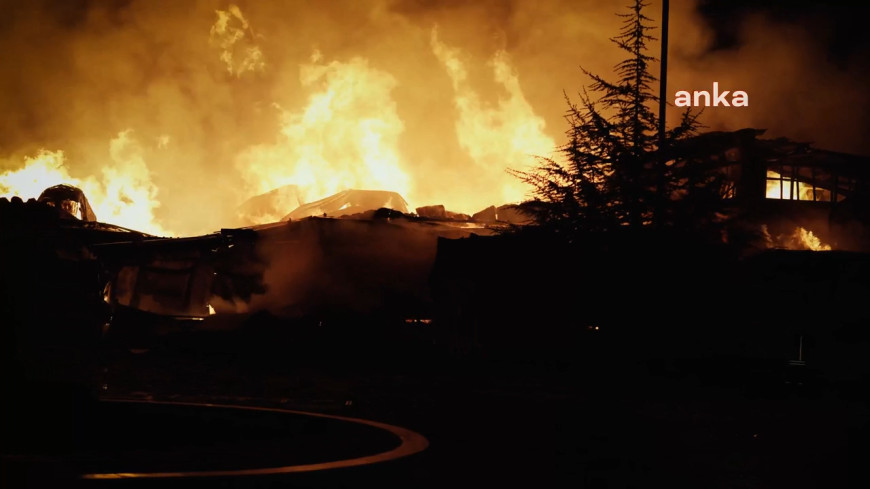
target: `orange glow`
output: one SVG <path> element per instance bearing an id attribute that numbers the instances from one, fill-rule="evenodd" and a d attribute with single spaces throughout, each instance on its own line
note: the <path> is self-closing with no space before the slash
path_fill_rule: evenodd
<path id="1" fill-rule="evenodd" d="M 778 199 L 810 201 L 814 200 L 813 187 L 812 185 L 799 181 L 795 181 L 787 177 L 780 182 L 780 174 L 773 171 L 767 171 L 766 199 Z M 827 190 L 816 188 L 816 200 L 824 200 L 824 196 L 819 194 L 826 193 L 828 201 L 831 195 Z"/>
<path id="2" fill-rule="evenodd" d="M 492 204 L 515 203 L 523 201 L 529 189 L 517 180 L 503 172 L 507 168 L 523 168 L 531 164 L 533 155 L 550 156 L 556 146 L 555 141 L 544 133 L 545 123 L 535 112 L 525 97 L 509 56 L 505 51 L 497 51 L 489 61 L 495 82 L 507 92 L 507 96 L 499 98 L 493 107 L 482 102 L 480 94 L 470 87 L 465 64 L 462 59 L 463 51 L 440 42 L 437 29 L 432 29 L 430 41 L 434 53 L 443 66 L 451 80 L 454 92 L 454 101 L 458 114 L 455 129 L 460 145 L 472 159 L 475 165 L 488 171 L 496 194 L 469 195 L 466 202 L 457 202 L 449 209 L 464 212 L 474 212 Z M 493 200 L 481 200 L 481 195 Z"/>
<path id="3" fill-rule="evenodd" d="M 398 148 L 399 138 L 405 128 L 390 93 L 397 83 L 393 76 L 371 66 L 364 58 L 354 58 L 346 62 L 335 61 L 324 63 L 319 52 L 314 52 L 309 63 L 300 67 L 300 83 L 312 91 L 306 107 L 298 111 L 279 108 L 281 115 L 280 133 L 275 144 L 253 146 L 238 156 L 237 167 L 247 185 L 249 196 L 261 194 L 285 185 L 297 185 L 303 202 L 311 202 L 348 189 L 381 190 L 396 191 L 407 198 L 411 193 L 411 179 L 403 168 Z M 280 215 L 264 216 L 265 222 L 278 220 L 294 209 L 286 209 Z"/>
<path id="4" fill-rule="evenodd" d="M 799 226 L 795 228 L 791 234 L 786 234 L 774 236 L 771 235 L 767 226 L 762 224 L 761 229 L 767 246 L 771 248 L 781 248 L 795 250 L 828 251 L 833 250 L 830 245 L 824 243 L 811 231 Z"/>
<path id="5" fill-rule="evenodd" d="M 0 161 L 0 192 L 33 199 L 51 185 L 66 183 L 80 187 L 86 194 L 99 220 L 154 234 L 179 236 L 210 232 L 220 227 L 276 222 L 300 206 L 349 189 L 391 191 L 402 195 L 410 209 L 425 205 L 444 205 L 449 211 L 471 215 L 490 206 L 521 202 L 531 189 L 505 170 L 531 168 L 537 156 L 552 156 L 558 146 L 530 101 L 529 87 L 523 86 L 514 56 L 498 43 L 480 50 L 449 35 L 453 27 L 444 23 L 442 37 L 434 25 L 392 24 L 396 36 L 410 36 L 414 47 L 395 46 L 386 54 L 363 46 L 343 51 L 328 43 L 320 50 L 319 32 L 308 32 L 311 42 L 285 36 L 286 29 L 277 29 L 266 8 L 228 6 L 196 12 L 202 22 L 181 51 L 155 58 L 154 66 L 120 65 L 114 74 L 122 84 L 108 84 L 96 100 L 77 101 L 97 122 L 80 118 L 81 131 L 94 137 L 83 143 L 80 136 L 62 139 L 64 146 L 17 161 Z M 251 216 L 238 207 L 253 197 L 276 190 L 269 209 Z M 91 43 L 90 38 L 75 46 L 81 59 L 91 59 L 111 43 Z M 375 8 L 371 22 L 390 23 L 398 20 Z M 99 135 L 118 135 L 110 141 L 108 159 Z M 115 95 L 129 80 L 136 88 L 123 97 Z M 120 133 L 101 124 L 105 121 L 132 128 Z M 393 60 L 422 61 L 414 70 Z M 108 66 L 109 55 L 90 61 Z M 428 108 L 434 99 L 433 113 L 418 110 L 418 104 Z M 96 81 L 115 80 L 109 75 Z"/>
<path id="6" fill-rule="evenodd" d="M 263 54 L 259 46 L 254 43 L 254 34 L 247 20 L 236 5 L 230 5 L 226 11 L 216 10 L 217 19 L 211 29 L 210 34 L 210 42 L 220 50 L 219 58 L 225 63 L 228 72 L 236 76 L 240 76 L 247 72 L 263 71 L 265 67 L 265 62 Z"/>
<path id="7" fill-rule="evenodd" d="M 99 178 L 92 176 L 81 178 L 74 177 L 69 173 L 63 152 L 42 150 L 32 157 L 24 157 L 24 167 L 14 170 L 10 170 L 0 174 L 0 197 L 18 196 L 25 200 L 38 198 L 42 191 L 51 186 L 64 183 L 76 186 L 84 191 L 99 221 L 113 224 L 157 235 L 168 236 L 173 235 L 154 219 L 154 210 L 160 205 L 157 199 L 157 190 L 151 181 L 151 176 L 138 144 L 129 131 L 123 131 L 110 141 L 108 159 Z"/>
<path id="8" fill-rule="evenodd" d="M 394 191 L 405 197 L 411 209 L 425 203 L 419 195 L 419 185 L 446 189 L 455 184 L 456 174 L 438 178 L 415 171 L 414 165 L 402 157 L 400 146 L 405 127 L 392 94 L 398 82 L 392 75 L 374 67 L 364 58 L 326 62 L 318 50 L 300 68 L 299 81 L 310 93 L 305 107 L 296 111 L 279 108 L 281 116 L 280 134 L 274 144 L 253 146 L 238 156 L 236 165 L 246 183 L 249 196 L 265 193 L 285 185 L 295 185 L 299 190 L 298 197 L 305 202 L 317 200 L 347 189 L 381 190 Z M 508 168 L 523 168 L 533 163 L 533 155 L 550 155 L 556 146 L 556 142 L 544 133 L 544 123 L 526 100 L 506 52 L 496 52 L 490 62 L 494 81 L 508 93 L 493 107 L 483 103 L 479 94 L 469 85 L 460 50 L 443 44 L 433 28 L 430 41 L 431 49 L 451 80 L 457 116 L 455 132 L 460 146 L 487 181 L 487 186 L 444 202 L 451 211 L 473 213 L 488 206 L 523 201 L 528 190 L 519 180 L 504 172 Z M 258 217 L 264 222 L 277 220 L 293 209 L 283 209 L 281 213 Z"/>
<path id="9" fill-rule="evenodd" d="M 16 10 L 2 39 L 8 68 L 2 81 L 4 128 L 0 133 L 0 175 L 11 175 L 44 153 L 63 154 L 63 182 L 97 187 L 84 190 L 101 220 L 161 234 L 196 235 L 227 227 L 274 222 L 300 206 L 348 189 L 392 191 L 402 195 L 410 208 L 442 204 L 447 211 L 472 215 L 484 209 L 524 200 L 532 190 L 505 170 L 531 170 L 536 156 L 553 157 L 565 139 L 566 97 L 578 104 L 591 83 L 584 70 L 614 82 L 613 68 L 626 54 L 608 40 L 622 28 L 622 2 L 517 2 L 396 1 L 266 2 L 221 2 L 77 2 L 78 8 L 57 10 L 47 3 Z M 862 88 L 860 76 L 830 76 L 828 63 L 801 30 L 784 30 L 775 22 L 747 23 L 747 45 L 738 52 L 709 51 L 710 31 L 692 2 L 673 2 L 671 13 L 682 34 L 671 39 L 673 49 L 689 57 L 706 56 L 710 62 L 673 64 L 672 87 L 722 87 L 767 95 L 753 99 L 753 109 L 706 111 L 700 120 L 711 132 L 750 127 L 770 128 L 767 137 L 794 137 L 834 151 L 866 153 L 866 137 L 861 131 L 862 105 L 848 102 Z M 120 182 L 127 171 L 107 154 L 108 142 L 126 128 L 142 149 L 130 181 Z M 257 216 L 240 220 L 242 205 L 272 190 L 276 196 L 254 201 Z M 826 97 L 805 97 L 806 86 L 827 85 Z M 670 106 L 667 121 L 675 125 L 681 111 Z M 839 123 L 801 116 L 825 113 Z M 46 178 L 29 179 L 40 184 L 26 195 L 38 195 Z M 824 109 L 834 105 L 852 110 L 834 115 Z M 799 199 L 810 195 L 805 184 L 796 184 Z M 786 197 L 770 183 L 767 197 Z M 647 54 L 655 55 L 658 46 L 651 42 Z M 129 202 L 148 197 L 150 204 Z M 844 197 L 846 185 L 835 192 Z"/>
<path id="10" fill-rule="evenodd" d="M 819 238 L 815 236 L 812 232 L 802 227 L 798 227 L 795 231 L 795 239 L 806 249 L 816 251 L 829 251 L 833 248 L 829 245 L 822 243 Z"/>

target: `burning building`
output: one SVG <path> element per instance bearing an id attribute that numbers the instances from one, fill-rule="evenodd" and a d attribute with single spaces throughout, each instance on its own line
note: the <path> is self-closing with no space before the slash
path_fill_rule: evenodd
<path id="1" fill-rule="evenodd" d="M 38 191 L 63 183 L 76 185 L 92 199 L 39 197 L 47 205 L 66 205 L 82 222 L 61 225 L 59 235 L 89 236 L 78 250 L 82 260 L 101 270 L 94 287 L 118 313 L 112 317 L 207 319 L 211 313 L 244 313 L 264 309 L 290 315 L 319 315 L 340 309 L 369 313 L 382 307 L 403 315 L 426 315 L 434 309 L 428 281 L 430 272 L 472 273 L 481 267 L 502 280 L 452 287 L 435 284 L 442 298 L 468 288 L 464 301 L 498 302 L 499 294 L 473 297 L 483 288 L 512 284 L 510 270 L 531 257 L 522 247 L 489 255 L 482 250 L 471 263 L 452 239 L 490 234 L 505 219 L 519 224 L 528 220 L 501 204 L 522 200 L 528 189 L 504 171 L 553 154 L 556 145 L 552 130 L 563 114 L 549 99 L 570 81 L 555 90 L 536 73 L 555 73 L 568 53 L 554 54 L 546 66 L 535 63 L 567 39 L 527 40 L 528 28 L 508 29 L 514 43 L 480 44 L 464 37 L 466 23 L 432 25 L 427 13 L 400 9 L 373 10 L 364 31 L 391 35 L 358 51 L 359 43 L 303 47 L 284 57 L 286 22 L 309 22 L 280 8 L 255 4 L 202 12 L 200 29 L 179 29 L 184 39 L 154 42 L 175 53 L 161 58 L 148 73 L 126 64 L 107 91 L 82 90 L 82 103 L 100 116 L 74 125 L 66 142 L 83 140 L 80 132 L 109 138 L 108 150 L 98 143 L 73 144 L 69 154 L 42 150 L 0 176 L 2 194 L 36 198 Z M 683 141 L 686 164 L 711 164 L 727 178 L 722 194 L 739 220 L 765 235 L 764 247 L 867 250 L 867 158 L 820 150 L 782 139 L 761 139 L 762 130 L 746 130 L 708 133 Z M 125 46 L 123 34 L 143 32 L 112 16 L 126 12 L 121 6 L 77 21 L 87 34 L 69 48 L 87 61 L 105 45 Z M 168 17 L 144 8 L 137 20 L 158 33 L 169 17 L 186 18 L 187 10 L 173 6 Z M 518 19 L 543 13 L 517 4 Z M 109 226 L 122 235 L 86 234 Z M 188 49 L 200 55 L 202 63 L 191 63 Z M 104 105 L 113 107 L 115 118 L 99 112 Z M 96 218 L 143 232 L 97 223 Z M 79 65 L 67 67 L 72 75 L 81 75 Z M 97 103 L 108 92 L 113 104 Z M 534 282 L 535 266 L 523 275 Z M 335 28 L 341 15 L 324 23 Z M 507 302 L 521 302 L 505 291 Z"/>
<path id="2" fill-rule="evenodd" d="M 91 260 L 101 273 L 93 278 L 107 302 L 114 308 L 115 323 L 146 324 L 159 317 L 199 321 L 216 313 L 247 313 L 260 310 L 296 317 L 391 310 L 396 316 L 431 317 L 436 297 L 430 296 L 429 274 L 438 266 L 436 276 L 444 271 L 445 260 L 457 259 L 457 247 L 445 240 L 494 234 L 499 219 L 520 223 L 529 221 L 508 207 L 492 207 L 471 216 L 451 212 L 443 206 L 420 207 L 417 214 L 410 214 L 406 200 L 395 191 L 349 190 L 306 204 L 295 186 L 286 186 L 251 199 L 238 209 L 252 220 L 283 216 L 268 223 L 229 228 L 205 235 L 182 238 L 162 238 L 99 223 L 83 191 L 71 186 L 59 185 L 46 190 L 38 200 L 23 207 L 55 210 L 75 219 L 60 226 L 61 232 L 89 237 L 80 239 L 82 259 Z M 741 223 L 761 230 L 767 248 L 864 250 L 867 246 L 865 191 L 870 165 L 866 158 L 820 150 L 782 139 L 761 139 L 762 130 L 746 129 L 740 131 L 707 133 L 683 141 L 681 151 L 688 156 L 684 163 L 712 165 L 726 176 L 722 194 Z M 460 259 L 460 272 L 476 268 Z M 460 286 L 449 293 L 441 283 L 440 294 L 455 295 Z M 4 219 L 3 227 L 16 226 L 14 219 Z M 107 229 L 128 234 L 107 236 Z M 474 260 L 484 264 L 490 259 L 482 256 Z"/>
<path id="3" fill-rule="evenodd" d="M 761 139 L 764 130 L 744 129 L 739 131 L 706 133 L 684 141 L 682 149 L 689 154 L 688 163 L 713 165 L 725 175 L 721 196 L 733 204 L 733 212 L 740 222 L 762 230 L 767 247 L 812 250 L 835 249 L 862 251 L 869 250 L 867 192 L 870 181 L 870 158 L 815 148 L 808 144 L 795 142 L 785 138 Z"/>

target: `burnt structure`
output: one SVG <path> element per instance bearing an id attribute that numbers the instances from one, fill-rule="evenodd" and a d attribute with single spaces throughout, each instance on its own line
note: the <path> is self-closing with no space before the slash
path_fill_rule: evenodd
<path id="1" fill-rule="evenodd" d="M 731 132 L 711 132 L 682 141 L 674 148 L 678 163 L 722 173 L 720 192 L 731 218 L 729 230 L 753 229 L 752 240 L 706 240 L 683 229 L 647 229 L 583 236 L 571 244 L 533 230 L 517 235 L 440 241 L 432 279 L 439 340 L 457 350 L 553 359 L 597 354 L 596 341 L 611 334 L 624 340 L 612 343 L 622 348 L 636 347 L 638 358 L 687 355 L 762 358 L 778 368 L 797 351 L 797 337 L 811 342 L 813 364 L 823 366 L 830 374 L 844 377 L 867 371 L 846 367 L 838 360 L 848 348 L 866 349 L 866 312 L 857 299 L 867 292 L 867 252 L 870 248 L 870 200 L 866 194 L 870 180 L 870 158 L 822 150 L 784 139 L 762 139 L 763 130 L 747 129 Z M 793 234 L 798 227 L 810 231 L 836 251 L 824 253 L 777 248 L 776 236 Z M 767 241 L 755 246 L 760 230 L 767 234 Z"/>
<path id="2" fill-rule="evenodd" d="M 96 222 L 97 218 L 91 207 L 89 202 L 82 190 L 76 187 L 65 184 L 61 184 L 47 188 L 42 192 L 37 200 L 39 202 L 63 211 L 62 216 L 67 214 L 71 217 L 89 222 Z"/>
<path id="3" fill-rule="evenodd" d="M 688 162 L 712 164 L 725 174 L 726 187 L 722 189 L 722 196 L 731 201 L 735 212 L 746 222 L 767 226 L 771 235 L 789 233 L 799 226 L 810 230 L 837 249 L 866 251 L 870 245 L 870 206 L 868 202 L 868 185 L 870 181 L 870 158 L 866 157 L 817 149 L 806 143 L 799 143 L 786 139 L 760 139 L 765 130 L 747 128 L 732 132 L 713 132 L 700 135 L 683 142 L 679 150 L 689 155 Z"/>

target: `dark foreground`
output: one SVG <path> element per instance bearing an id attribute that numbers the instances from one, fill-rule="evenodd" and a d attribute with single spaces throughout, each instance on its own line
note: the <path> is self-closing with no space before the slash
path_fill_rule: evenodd
<path id="1" fill-rule="evenodd" d="M 518 487 L 792 487 L 868 487 L 865 454 L 870 446 L 866 386 L 859 380 L 831 380 L 809 366 L 793 368 L 721 357 L 714 360 L 655 360 L 630 348 L 614 349 L 606 339 L 591 339 L 573 361 L 550 362 L 469 354 L 460 358 L 427 346 L 424 333 L 416 332 L 386 346 L 310 335 L 305 345 L 248 350 L 242 338 L 190 342 L 190 338 L 173 337 L 142 354 L 119 350 L 105 353 L 102 398 L 252 405 L 328 413 L 399 425 L 424 435 L 431 445 L 424 452 L 397 460 L 359 467 L 273 476 L 120 480 L 76 480 L 77 472 L 223 470 L 334 460 L 390 450 L 398 441 L 387 433 L 349 425 L 328 427 L 295 418 L 183 407 L 83 403 L 87 421 L 76 428 L 72 445 L 31 444 L 29 457 L 4 457 L 4 487 L 77 484 L 84 487 L 132 485 L 151 487 L 435 487 L 476 485 Z M 64 412 L 55 406 L 21 421 L 40 425 L 39 417 Z M 58 438 L 43 432 L 47 442 Z"/>
<path id="2" fill-rule="evenodd" d="M 217 487 L 530 487 L 807 488 L 870 487 L 865 454 L 870 446 L 867 295 L 870 291 L 870 254 L 771 251 L 743 259 L 720 247 L 703 247 L 682 239 L 607 239 L 578 247 L 540 237 L 439 241 L 433 267 L 420 267 L 413 280 L 396 273 L 418 258 L 394 263 L 394 253 L 364 239 L 329 241 L 320 266 L 308 271 L 314 279 L 292 281 L 317 299 L 306 308 L 274 308 L 275 313 L 225 314 L 177 324 L 166 316 L 131 314 L 104 287 L 117 282 L 110 257 L 98 261 L 92 254 L 119 240 L 117 231 L 79 227 L 68 229 L 47 218 L 43 227 L 28 214 L 13 213 L 0 234 L 0 395 L 0 487 L 140 486 Z M 396 438 L 352 425 L 216 408 L 101 403 L 100 398 L 260 406 L 361 418 L 406 428 L 429 439 L 426 451 L 396 460 L 357 467 L 269 476 L 103 480 L 80 479 L 87 473 L 252 469 L 283 464 L 308 464 L 378 453 L 393 448 Z M 153 263 L 138 263 L 147 247 L 130 237 L 115 257 L 151 271 Z M 193 297 L 160 282 L 145 292 L 166 302 Z M 348 307 L 345 298 L 377 298 L 382 308 Z M 428 276 L 430 301 L 403 292 L 411 282 L 424 290 Z M 314 222 L 312 236 L 336 237 L 333 229 Z M 224 274 L 246 276 L 234 260 Z M 157 242 L 162 247 L 189 244 L 190 240 Z M 342 280 L 324 279 L 337 269 Z M 787 365 L 799 357 L 806 365 Z"/>

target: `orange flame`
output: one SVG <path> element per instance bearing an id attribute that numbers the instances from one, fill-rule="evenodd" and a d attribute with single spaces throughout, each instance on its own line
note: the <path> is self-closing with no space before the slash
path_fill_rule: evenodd
<path id="1" fill-rule="evenodd" d="M 468 204 L 457 209 L 472 212 L 493 204 L 514 203 L 523 200 L 529 189 L 515 178 L 505 173 L 506 168 L 518 169 L 529 166 L 534 155 L 547 156 L 553 152 L 557 143 L 544 133 L 545 123 L 543 118 L 539 117 L 526 99 L 507 52 L 497 51 L 489 63 L 493 71 L 494 80 L 507 91 L 508 97 L 499 99 L 495 107 L 488 107 L 483 103 L 479 94 L 472 89 L 468 83 L 461 50 L 448 46 L 439 39 L 437 29 L 432 29 L 430 40 L 433 52 L 442 64 L 451 80 L 455 94 L 454 102 L 458 111 L 456 134 L 461 147 L 467 152 L 477 166 L 485 170 L 496 192 L 481 195 L 492 200 L 486 201 L 470 196 Z"/>
<path id="2" fill-rule="evenodd" d="M 219 156 L 234 165 L 230 172 L 225 166 L 215 173 L 214 186 L 202 191 L 204 207 L 210 209 L 210 219 L 232 219 L 233 209 L 252 197 L 275 190 L 272 209 L 251 217 L 245 224 L 275 222 L 299 206 L 348 189 L 395 191 L 404 197 L 412 210 L 419 205 L 442 204 L 450 211 L 472 214 L 490 206 L 522 201 L 529 188 L 504 170 L 526 168 L 534 163 L 534 155 L 551 156 L 557 144 L 546 134 L 544 119 L 535 112 L 525 94 L 508 52 L 496 50 L 487 63 L 499 97 L 490 102 L 469 78 L 470 63 L 468 53 L 441 40 L 436 29 L 420 29 L 423 50 L 430 49 L 437 69 L 443 69 L 451 85 L 445 84 L 447 103 L 455 108 L 452 128 L 456 140 L 445 141 L 445 152 L 433 147 L 431 159 L 406 148 L 416 145 L 412 135 L 407 135 L 397 99 L 400 70 L 394 73 L 362 56 L 326 59 L 318 50 L 299 66 L 298 78 L 303 94 L 304 104 L 291 105 L 297 94 L 276 92 L 271 99 L 257 99 L 278 111 L 278 124 L 255 136 L 269 142 L 251 145 L 242 135 L 225 146 L 233 149 Z M 0 175 L 3 193 L 34 197 L 49 186 L 60 183 L 76 185 L 86 193 L 99 220 L 155 234 L 168 235 L 190 231 L 203 232 L 198 214 L 187 207 L 170 217 L 174 233 L 167 230 L 154 213 L 160 208 L 159 195 L 146 160 L 153 159 L 164 183 L 181 174 L 170 185 L 202 188 L 202 182 L 188 180 L 199 172 L 181 172 L 172 167 L 200 154 L 194 144 L 212 144 L 210 128 L 202 138 L 163 126 L 142 128 L 143 133 L 155 138 L 157 153 L 142 151 L 129 130 L 121 133 L 109 144 L 109 156 L 102 170 L 90 175 L 77 175 L 68 167 L 62 151 L 45 151 L 24 161 L 1 166 L 15 169 Z M 209 11 L 214 17 L 206 36 L 212 53 L 231 76 L 208 81 L 228 93 L 245 89 L 245 83 L 270 77 L 265 54 L 271 32 L 257 33 L 239 7 L 231 4 L 226 9 Z M 167 183 L 166 204 L 188 203 Z M 446 170 L 424 171 L 438 161 Z M 164 91 L 149 90 L 149 102 Z M 169 90 L 181 103 L 187 100 Z M 286 61 L 275 66 L 294 66 Z M 243 77 L 254 73 L 261 78 Z M 433 134 L 450 137 L 436 130 Z"/>
<path id="3" fill-rule="evenodd" d="M 804 249 L 815 251 L 829 251 L 833 248 L 829 245 L 822 243 L 819 238 L 814 235 L 812 231 L 807 230 L 802 227 L 798 227 L 795 231 L 794 238 L 802 247 Z"/>
<path id="4" fill-rule="evenodd" d="M 371 67 L 366 60 L 358 57 L 345 62 L 322 63 L 320 53 L 315 52 L 310 63 L 301 66 L 300 79 L 302 86 L 312 90 L 307 107 L 300 111 L 281 110 L 282 120 L 279 139 L 275 144 L 254 146 L 237 156 L 237 167 L 242 174 L 251 195 L 263 193 L 285 185 L 297 185 L 300 189 L 300 195 L 306 203 L 348 189 L 391 190 L 407 196 L 411 190 L 411 180 L 402 167 L 398 148 L 399 138 L 404 128 L 391 93 L 397 82 L 390 74 Z M 267 216 L 277 221 L 282 216 Z"/>
<path id="5" fill-rule="evenodd" d="M 798 180 L 793 180 L 787 177 L 780 182 L 781 175 L 773 171 L 767 171 L 766 199 L 780 199 L 810 201 L 814 200 L 813 186 Z M 830 192 L 824 189 L 816 188 L 815 194 L 816 200 L 830 200 Z"/>
<path id="6" fill-rule="evenodd" d="M 799 226 L 795 228 L 792 234 L 772 236 L 769 231 L 767 225 L 762 225 L 761 230 L 767 247 L 772 248 L 781 248 L 793 250 L 831 251 L 833 247 L 824 243 L 811 231 Z"/>
<path id="7" fill-rule="evenodd" d="M 32 157 L 25 157 L 23 168 L 0 173 L 0 196 L 5 197 L 19 196 L 23 199 L 37 198 L 45 188 L 63 183 L 70 184 L 82 189 L 88 198 L 99 221 L 118 225 L 156 235 L 169 236 L 173 234 L 162 227 L 154 218 L 154 210 L 160 205 L 157 199 L 157 188 L 152 184 L 150 174 L 138 144 L 132 137 L 130 131 L 123 131 L 109 143 L 109 163 L 103 167 L 100 180 L 93 176 L 78 178 L 71 176 L 67 169 L 64 152 L 42 150 Z"/>

